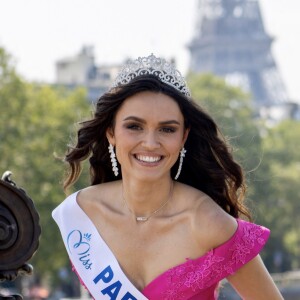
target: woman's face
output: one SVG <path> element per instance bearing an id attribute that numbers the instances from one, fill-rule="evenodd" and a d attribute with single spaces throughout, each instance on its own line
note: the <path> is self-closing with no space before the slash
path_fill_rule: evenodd
<path id="1" fill-rule="evenodd" d="M 179 152 L 183 146 L 187 138 L 188 132 L 184 127 L 184 118 L 177 103 L 170 97 L 164 94 L 145 91 L 134 95 L 126 99 L 116 114 L 114 128 L 107 130 L 107 137 L 109 141 L 115 148 L 116 154 L 118 161 L 121 165 L 123 177 L 128 176 L 135 177 L 140 180 L 156 180 L 170 175 L 170 170 L 178 158 Z"/>

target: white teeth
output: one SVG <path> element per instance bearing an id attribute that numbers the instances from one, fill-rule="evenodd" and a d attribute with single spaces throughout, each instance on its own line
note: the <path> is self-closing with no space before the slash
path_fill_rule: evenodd
<path id="1" fill-rule="evenodd" d="M 159 157 L 145 156 L 138 155 L 137 158 L 139 160 L 145 162 L 151 162 L 151 163 L 159 161 L 161 159 L 160 155 Z"/>

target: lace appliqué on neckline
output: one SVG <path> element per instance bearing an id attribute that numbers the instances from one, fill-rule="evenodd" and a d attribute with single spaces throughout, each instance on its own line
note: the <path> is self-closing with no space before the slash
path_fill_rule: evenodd
<path id="1" fill-rule="evenodd" d="M 266 240 L 260 236 L 264 234 L 264 229 L 252 223 L 245 223 L 241 226 L 243 227 L 241 232 L 235 235 L 231 241 L 229 248 L 218 251 L 222 246 L 208 252 L 204 257 L 204 261 L 192 260 L 189 259 L 186 263 L 173 268 L 166 272 L 168 286 L 164 292 L 164 299 L 169 300 L 175 300 L 186 299 L 185 289 L 190 289 L 194 292 L 200 291 L 210 287 L 235 272 L 240 267 L 246 263 L 254 257 L 253 253 L 258 244 L 262 246 L 265 244 Z"/>

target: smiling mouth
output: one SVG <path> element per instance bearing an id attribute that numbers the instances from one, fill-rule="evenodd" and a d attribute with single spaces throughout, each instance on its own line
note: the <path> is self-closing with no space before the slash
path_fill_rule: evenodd
<path id="1" fill-rule="evenodd" d="M 153 156 L 139 155 L 135 155 L 135 157 L 138 161 L 148 163 L 156 163 L 162 160 L 163 158 L 163 156 Z"/>

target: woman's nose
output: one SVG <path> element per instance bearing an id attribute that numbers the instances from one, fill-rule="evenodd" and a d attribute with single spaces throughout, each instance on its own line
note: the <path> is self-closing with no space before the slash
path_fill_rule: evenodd
<path id="1" fill-rule="evenodd" d="M 155 132 L 149 132 L 144 135 L 144 136 L 142 144 L 143 146 L 144 147 L 150 150 L 159 148 L 160 146 L 160 142 Z"/>

